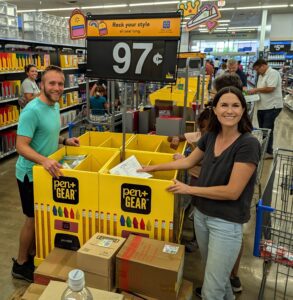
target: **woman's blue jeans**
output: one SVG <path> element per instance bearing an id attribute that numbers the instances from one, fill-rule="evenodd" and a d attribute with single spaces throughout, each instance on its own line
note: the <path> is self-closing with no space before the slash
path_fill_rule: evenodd
<path id="1" fill-rule="evenodd" d="M 242 224 L 230 222 L 222 219 L 208 216 L 195 209 L 194 218 L 194 224 L 196 237 L 199 247 L 205 269 L 204 277 L 204 281 L 201 294 L 203 299 L 208 300 L 234 300 L 232 288 L 230 282 L 230 275 L 240 250 L 242 241 L 243 228 Z"/>

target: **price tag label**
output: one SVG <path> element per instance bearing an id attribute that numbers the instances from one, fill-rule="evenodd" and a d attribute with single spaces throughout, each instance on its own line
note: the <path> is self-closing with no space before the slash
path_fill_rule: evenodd
<path id="1" fill-rule="evenodd" d="M 154 81 L 171 82 L 175 81 L 178 41 L 180 37 L 180 15 L 176 13 L 155 16 L 143 15 L 138 17 L 138 15 L 106 16 L 103 20 L 98 16 L 88 16 L 88 28 L 87 51 L 87 76 L 92 77 L 123 80 L 138 81 Z"/>

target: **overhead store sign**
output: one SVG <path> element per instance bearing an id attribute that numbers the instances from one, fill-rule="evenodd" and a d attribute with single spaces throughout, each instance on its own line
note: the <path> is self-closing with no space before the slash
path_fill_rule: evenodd
<path id="1" fill-rule="evenodd" d="M 271 42 L 270 43 L 270 52 L 289 52 L 293 50 L 293 43 L 290 41 L 273 41 Z"/>
<path id="2" fill-rule="evenodd" d="M 179 10 L 183 11 L 184 17 L 188 17 L 190 19 L 186 23 L 185 30 L 190 31 L 203 26 L 203 25 L 207 28 L 210 33 L 215 30 L 219 26 L 218 21 L 221 17 L 220 12 L 216 4 L 203 4 L 198 0 L 194 1 L 188 1 L 185 3 L 179 3 Z"/>
<path id="3" fill-rule="evenodd" d="M 174 82 L 176 78 L 176 66 L 178 42 L 180 38 L 180 26 L 181 16 L 179 12 L 174 13 L 152 14 L 130 15 L 91 15 L 87 16 L 87 76 L 91 77 L 113 79 L 135 81 L 149 81 Z"/>

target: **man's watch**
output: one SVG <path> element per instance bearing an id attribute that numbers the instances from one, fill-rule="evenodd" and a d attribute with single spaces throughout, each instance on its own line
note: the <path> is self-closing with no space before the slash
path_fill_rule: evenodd
<path id="1" fill-rule="evenodd" d="M 65 145 L 66 145 L 67 138 L 64 138 L 62 144 Z"/>

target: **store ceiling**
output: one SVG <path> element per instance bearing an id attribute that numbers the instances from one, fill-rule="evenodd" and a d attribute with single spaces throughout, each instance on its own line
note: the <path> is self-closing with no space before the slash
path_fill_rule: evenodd
<path id="1" fill-rule="evenodd" d="M 177 9 L 177 4 L 172 1 L 168 1 L 174 3 L 165 5 L 155 5 L 155 3 L 161 2 L 167 2 L 167 0 L 107 0 L 109 1 L 101 0 L 31 0 L 16 0 L 12 1 L 8 0 L 8 2 L 17 5 L 18 10 L 42 9 L 63 8 L 69 8 L 70 10 L 60 11 L 46 11 L 50 14 L 67 17 L 71 14 L 71 9 L 78 7 L 98 6 L 121 5 L 125 5 L 125 7 L 97 8 L 91 8 L 81 9 L 85 13 L 99 14 L 140 13 L 145 13 L 173 11 Z M 261 24 L 262 9 L 250 8 L 252 9 L 239 10 L 239 7 L 253 7 L 261 5 L 276 5 L 287 4 L 289 7 L 281 8 L 268 8 L 268 24 L 270 21 L 270 16 L 273 14 L 286 13 L 293 13 L 293 0 L 264 0 L 260 1 L 254 0 L 227 0 L 224 8 L 235 8 L 232 10 L 225 10 L 221 11 L 222 19 L 227 20 L 232 20 L 229 24 L 230 27 L 251 26 L 260 26 Z M 131 6 L 137 3 L 152 3 L 152 5 L 144 6 Z"/>

